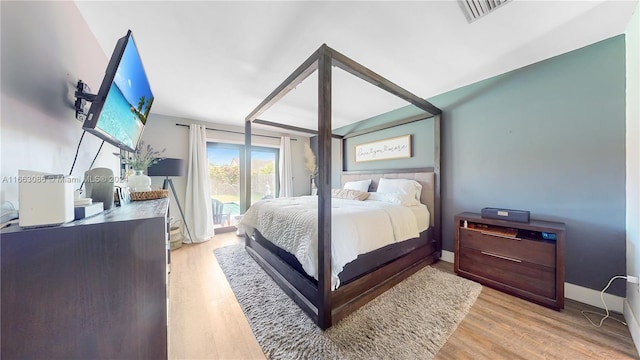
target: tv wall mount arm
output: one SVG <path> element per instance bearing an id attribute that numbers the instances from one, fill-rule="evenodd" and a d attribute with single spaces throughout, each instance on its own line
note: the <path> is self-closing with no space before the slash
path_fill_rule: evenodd
<path id="1" fill-rule="evenodd" d="M 76 99 L 75 102 L 75 110 L 76 118 L 80 121 L 84 121 L 87 115 L 87 111 L 85 110 L 86 102 L 94 102 L 97 96 L 96 94 L 90 94 L 91 90 L 88 85 L 81 80 L 78 80 L 77 86 L 75 94 Z"/>

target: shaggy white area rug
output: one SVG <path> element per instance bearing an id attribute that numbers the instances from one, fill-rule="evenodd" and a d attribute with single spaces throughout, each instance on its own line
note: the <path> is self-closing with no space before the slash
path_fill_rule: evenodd
<path id="1" fill-rule="evenodd" d="M 481 291 L 482 286 L 476 283 L 428 266 L 376 298 L 325 331 L 320 330 L 306 315 L 278 286 L 246 252 L 243 245 L 233 245 L 213 251 L 233 290 L 266 357 L 270 359 L 432 359 L 466 315 Z"/>

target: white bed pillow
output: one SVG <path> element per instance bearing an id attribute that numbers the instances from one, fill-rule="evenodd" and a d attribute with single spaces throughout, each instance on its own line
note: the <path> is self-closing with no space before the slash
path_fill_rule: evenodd
<path id="1" fill-rule="evenodd" d="M 393 179 L 381 178 L 378 183 L 377 192 L 380 193 L 385 193 L 398 194 L 400 197 L 400 203 L 405 206 L 414 206 L 420 204 L 420 197 L 422 189 L 422 185 L 415 180 L 405 179 Z"/>
<path id="2" fill-rule="evenodd" d="M 344 184 L 343 189 L 357 190 L 358 191 L 364 192 L 368 192 L 369 190 L 370 185 L 372 181 L 371 179 L 365 179 L 367 180 L 353 181 L 349 181 Z"/>
<path id="3" fill-rule="evenodd" d="M 370 192 L 369 197 L 365 200 L 370 201 L 377 201 L 389 203 L 398 205 L 407 206 L 413 206 L 417 205 L 414 199 L 406 195 L 401 194 L 397 193 L 391 193 Z"/>

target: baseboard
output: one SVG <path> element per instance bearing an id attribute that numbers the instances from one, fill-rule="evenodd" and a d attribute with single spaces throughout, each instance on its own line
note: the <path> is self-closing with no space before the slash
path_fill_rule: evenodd
<path id="1" fill-rule="evenodd" d="M 453 263 L 454 261 L 454 253 L 450 251 L 442 250 L 442 255 L 440 259 L 441 260 L 446 262 Z"/>
<path id="2" fill-rule="evenodd" d="M 565 298 L 571 299 L 577 301 L 603 309 L 604 309 L 600 295 L 600 291 L 591 289 L 565 282 Z M 604 297 L 606 304 L 610 311 L 621 313 L 623 313 L 623 302 L 626 300 L 622 297 L 605 293 Z M 454 261 L 454 252 L 443 250 L 442 253 L 441 260 L 446 262 L 453 263 Z"/>
<path id="3" fill-rule="evenodd" d="M 587 288 L 565 282 L 565 297 L 574 300 L 590 305 L 603 309 L 604 309 L 600 295 L 600 291 Z M 625 299 L 622 297 L 605 293 L 604 298 L 607 308 L 611 311 L 622 313 L 623 311 L 623 303 Z"/>
<path id="4" fill-rule="evenodd" d="M 640 325 L 631 308 L 629 304 L 627 298 L 624 301 L 624 312 L 623 312 L 626 323 L 627 322 L 630 333 L 635 347 L 639 354 L 640 352 Z"/>

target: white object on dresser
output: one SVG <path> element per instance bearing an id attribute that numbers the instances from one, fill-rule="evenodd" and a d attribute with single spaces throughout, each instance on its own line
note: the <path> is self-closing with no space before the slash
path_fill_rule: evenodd
<path id="1" fill-rule="evenodd" d="M 74 178 L 58 174 L 51 174 L 40 172 L 25 170 L 19 170 L 17 179 L 19 191 L 19 226 L 24 227 L 53 226 L 72 221 L 74 220 L 74 192 L 73 188 L 74 182 Z"/>

